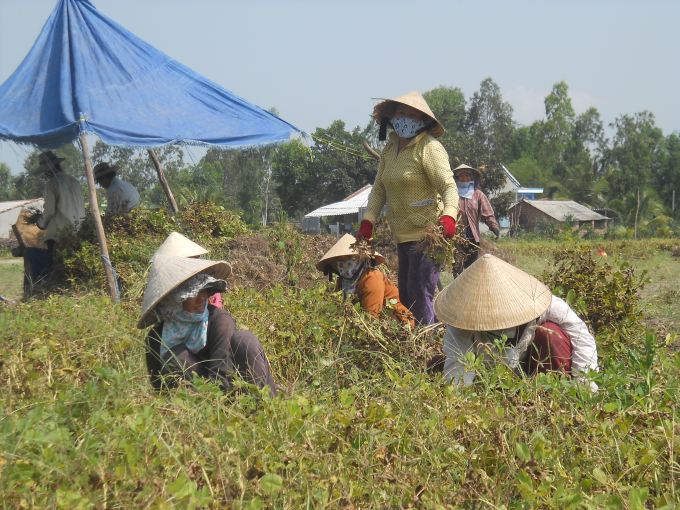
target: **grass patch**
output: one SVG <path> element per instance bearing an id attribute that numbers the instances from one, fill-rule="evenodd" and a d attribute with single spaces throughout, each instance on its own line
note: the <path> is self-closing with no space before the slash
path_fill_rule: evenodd
<path id="1" fill-rule="evenodd" d="M 0 296 L 10 299 L 20 299 L 23 294 L 23 289 L 24 267 L 23 260 L 19 259 L 11 259 L 0 259 Z M 2 262 L 5 260 L 12 261 L 12 263 Z M 19 260 L 19 263 L 14 263 L 14 260 Z"/>
<path id="2" fill-rule="evenodd" d="M 678 502 L 680 431 L 678 416 L 680 356 L 668 350 L 668 339 L 636 330 L 619 350 L 601 350 L 601 372 L 594 377 L 602 391 L 593 395 L 577 382 L 549 375 L 528 379 L 516 378 L 503 367 L 488 371 L 480 360 L 469 360 L 481 376 L 474 386 L 459 390 L 423 373 L 424 361 L 441 348 L 441 335 L 414 334 L 386 318 L 376 322 L 331 292 L 328 282 L 310 277 L 313 257 L 305 252 L 325 249 L 280 228 L 257 240 L 227 241 L 223 253 L 246 263 L 245 250 L 278 249 L 276 284 L 249 286 L 237 280 L 224 299 L 240 327 L 252 329 L 266 348 L 281 396 L 273 400 L 242 384 L 239 394 L 223 395 L 216 386 L 198 381 L 196 393 L 181 388 L 159 397 L 152 392 L 143 364 L 143 332 L 136 329 L 140 296 L 128 290 L 120 306 L 113 306 L 100 290 L 77 291 L 0 308 L 0 504 L 1 508 L 374 508 L 618 508 L 671 507 Z M 140 267 L 152 247 L 136 246 L 140 256 L 130 261 Z M 653 282 L 662 283 L 664 263 L 650 273 Z M 118 255 L 138 253 L 119 245 Z M 657 255 L 636 259 L 652 265 Z M 676 297 L 660 292 L 659 303 Z"/>

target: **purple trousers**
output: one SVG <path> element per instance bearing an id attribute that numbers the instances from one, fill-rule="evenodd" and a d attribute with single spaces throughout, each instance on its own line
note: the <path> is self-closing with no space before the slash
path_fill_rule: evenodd
<path id="1" fill-rule="evenodd" d="M 427 258 L 423 252 L 416 251 L 415 247 L 419 243 L 411 242 L 398 243 L 398 275 L 399 297 L 401 303 L 408 307 L 413 314 L 416 321 L 425 326 L 433 324 L 435 320 L 433 303 L 437 282 L 442 269 L 441 264 L 437 264 L 431 259 Z"/>

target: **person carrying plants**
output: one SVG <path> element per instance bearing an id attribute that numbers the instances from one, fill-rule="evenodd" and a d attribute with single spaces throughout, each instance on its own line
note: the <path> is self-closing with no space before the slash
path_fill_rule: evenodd
<path id="1" fill-rule="evenodd" d="M 119 166 L 112 166 L 106 162 L 102 162 L 94 167 L 94 177 L 98 185 L 105 189 L 107 202 L 106 215 L 118 215 L 127 213 L 140 205 L 140 195 L 132 184 L 122 180 L 115 174 Z"/>
<path id="2" fill-rule="evenodd" d="M 377 319 L 385 306 L 393 308 L 393 316 L 400 322 L 409 324 L 412 329 L 415 325 L 413 315 L 400 301 L 397 288 L 376 266 L 384 262 L 384 257 L 376 252 L 369 261 L 362 261 L 357 251 L 350 247 L 357 241 L 352 235 L 346 234 L 323 256 L 316 266 L 318 270 L 322 271 L 332 279 L 333 273 L 339 276 L 336 285 L 336 291 L 344 290 L 345 295 L 353 297 L 361 303 L 362 309 Z"/>
<path id="3" fill-rule="evenodd" d="M 208 297 L 214 293 L 226 290 L 226 278 L 231 274 L 231 267 L 228 262 L 203 260 L 163 255 L 155 255 L 144 296 L 138 328 L 143 329 L 153 326 L 146 338 L 146 364 L 154 389 L 159 390 L 175 386 L 182 379 L 191 384 L 195 375 L 217 382 L 225 392 L 232 388 L 234 375 L 238 373 L 243 380 L 262 389 L 268 387 L 271 395 L 275 396 L 277 392 L 263 347 L 252 332 L 245 330 L 238 330 L 234 320 L 228 312 L 208 304 Z"/>
<path id="4" fill-rule="evenodd" d="M 421 325 L 429 325 L 434 322 L 433 299 L 442 266 L 416 249 L 428 224 L 435 222 L 443 226 L 443 236 L 450 240 L 456 233 L 455 219 L 458 213 L 458 195 L 449 163 L 447 152 L 437 139 L 444 133 L 444 128 L 437 120 L 421 94 L 415 91 L 394 99 L 381 101 L 374 108 L 373 117 L 380 126 L 380 139 L 385 141 L 387 127 L 394 129 L 380 157 L 379 169 L 367 205 L 367 211 L 361 222 L 357 238 L 370 241 L 374 225 L 385 206 L 388 221 L 398 248 L 398 284 L 400 301 L 408 307 Z"/>
<path id="5" fill-rule="evenodd" d="M 152 264 L 155 257 L 160 254 L 180 257 L 193 258 L 198 258 L 209 253 L 206 249 L 175 231 L 173 230 L 153 255 L 150 261 Z M 209 304 L 223 309 L 222 297 L 220 292 L 216 292 L 209 297 Z"/>
<path id="6" fill-rule="evenodd" d="M 553 295 L 549 288 L 535 278 L 515 267 L 489 254 L 485 254 L 467 269 L 436 297 L 434 307 L 437 317 L 447 324 L 444 340 L 445 360 L 429 360 L 428 365 L 442 371 L 445 376 L 456 384 L 472 385 L 476 375 L 474 370 L 466 370 L 466 353 L 471 352 L 477 354 L 486 353 L 487 357 L 505 363 L 518 375 L 522 373 L 529 375 L 551 371 L 575 376 L 584 383 L 587 371 L 598 371 L 596 342 L 588 327 L 562 299 Z M 598 390 L 598 386 L 590 380 L 590 389 L 594 392 Z"/>
<path id="7" fill-rule="evenodd" d="M 462 268 L 457 272 L 456 276 L 476 261 L 479 255 L 480 241 L 479 222 L 480 216 L 498 240 L 500 235 L 499 226 L 492 207 L 486 195 L 479 189 L 482 181 L 482 175 L 480 171 L 464 164 L 453 170 L 459 197 L 459 208 L 461 212 L 462 224 L 458 226 L 464 230 L 465 243 L 457 244 L 456 249 L 464 253 L 465 257 Z"/>
<path id="8" fill-rule="evenodd" d="M 78 230 L 85 216 L 85 212 L 81 185 L 77 179 L 63 171 L 60 164 L 66 158 L 59 158 L 51 151 L 40 153 L 40 164 L 33 172 L 37 174 L 43 173 L 49 179 L 44 188 L 43 195 L 44 201 L 43 210 L 32 219 L 41 230 L 45 230 L 45 241 L 47 248 L 48 271 L 52 271 L 54 267 L 54 257 L 59 238 L 62 233 Z"/>

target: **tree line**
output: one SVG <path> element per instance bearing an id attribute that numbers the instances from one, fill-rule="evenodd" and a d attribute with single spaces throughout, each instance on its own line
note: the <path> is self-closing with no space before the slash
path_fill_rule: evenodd
<path id="1" fill-rule="evenodd" d="M 574 111 L 566 82 L 556 83 L 545 99 L 545 117 L 527 126 L 514 121 L 512 106 L 504 100 L 499 87 L 490 77 L 467 99 L 459 87 L 441 86 L 423 93 L 429 105 L 447 132 L 439 139 L 449 154 L 452 168 L 464 163 L 476 167 L 485 166 L 483 189 L 490 197 L 499 217 L 504 216 L 514 197 L 499 192 L 505 184 L 504 164 L 525 187 L 544 187 L 544 198 L 571 199 L 593 208 L 609 207 L 618 211 L 625 223 L 636 213 L 639 221 L 662 216 L 670 222 L 679 220 L 673 209 L 673 190 L 680 192 L 680 138 L 676 132 L 665 135 L 655 123 L 654 115 L 648 111 L 621 115 L 611 122 L 613 137 L 607 139 L 604 122 L 595 106 L 578 115 Z M 167 147 L 156 151 L 179 204 L 207 198 L 242 213 L 248 222 L 255 224 L 277 219 L 281 211 L 295 219 L 320 206 L 340 200 L 374 180 L 378 166 L 377 161 L 356 155 L 365 153 L 361 143 L 365 140 L 379 152 L 382 147 L 375 124 L 370 118 L 365 126 L 349 130 L 341 119 L 326 128 L 316 128 L 311 146 L 296 141 L 280 146 L 240 151 L 226 151 L 211 147 L 199 161 L 187 161 L 182 147 Z M 92 162 L 109 161 L 120 166 L 120 177 L 134 184 L 147 202 L 162 204 L 165 199 L 146 151 L 109 146 L 98 140 L 92 151 Z M 15 177 L 11 175 L 7 166 L 0 162 L 0 200 L 38 197 L 42 192 L 42 178 L 31 174 L 29 170 L 36 166 L 38 150 L 34 150 L 25 160 L 25 170 Z M 65 161 L 65 171 L 82 177 L 82 157 L 75 146 L 67 145 L 56 151 Z M 350 149 L 345 152 L 329 145 L 327 141 Z"/>

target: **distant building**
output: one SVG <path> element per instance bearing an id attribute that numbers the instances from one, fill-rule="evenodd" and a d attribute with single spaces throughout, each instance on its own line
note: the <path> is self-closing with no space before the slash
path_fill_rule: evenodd
<path id="1" fill-rule="evenodd" d="M 372 187 L 373 186 L 369 184 L 356 191 L 341 201 L 323 206 L 305 215 L 302 221 L 302 231 L 310 235 L 316 235 L 321 234 L 321 218 L 327 218 L 331 234 L 339 234 L 351 231 L 353 223 L 358 223 L 366 208 Z"/>
<path id="2" fill-rule="evenodd" d="M 519 225 L 522 229 L 529 231 L 533 230 L 537 222 L 543 220 L 558 223 L 569 221 L 572 225 L 579 228 L 588 224 L 594 229 L 606 229 L 607 223 L 611 219 L 594 211 L 585 206 L 570 200 L 533 200 L 523 199 L 509 209 L 510 218 L 513 225 Z"/>

